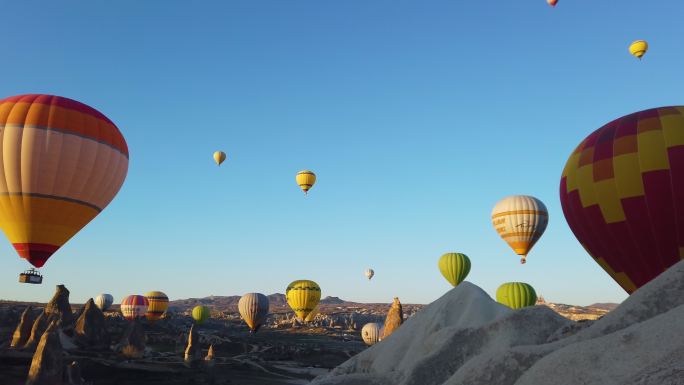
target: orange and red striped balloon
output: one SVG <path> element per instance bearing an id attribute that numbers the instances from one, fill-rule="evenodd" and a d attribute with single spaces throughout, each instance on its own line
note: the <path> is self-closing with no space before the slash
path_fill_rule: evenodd
<path id="1" fill-rule="evenodd" d="M 0 226 L 20 256 L 26 259 L 35 267 L 42 267 L 48 259 L 53 254 L 106 207 L 118 192 L 126 176 L 128 167 L 128 150 L 126 142 L 117 127 L 100 112 L 84 104 L 67 98 L 50 95 L 33 94 L 8 97 L 0 101 Z"/>
<path id="2" fill-rule="evenodd" d="M 628 293 L 634 292 L 684 257 L 684 105 L 651 109 L 634 113 L 615 120 L 598 129 L 581 142 L 567 161 L 560 183 L 560 198 L 565 217 L 574 234 L 594 260 Z"/>
<path id="3" fill-rule="evenodd" d="M 149 305 L 149 301 L 145 296 L 139 295 L 130 295 L 125 297 L 121 303 L 120 309 L 122 314 L 124 318 L 130 321 L 144 318 L 147 311 Z"/>

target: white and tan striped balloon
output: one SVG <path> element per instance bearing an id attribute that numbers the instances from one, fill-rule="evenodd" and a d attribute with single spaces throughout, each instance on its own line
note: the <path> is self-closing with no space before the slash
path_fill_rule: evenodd
<path id="1" fill-rule="evenodd" d="M 240 298 L 238 305 L 238 309 L 240 314 L 250 329 L 250 332 L 256 332 L 264 321 L 269 311 L 269 301 L 267 297 L 260 293 L 247 293 Z"/>
<path id="2" fill-rule="evenodd" d="M 364 325 L 361 331 L 362 338 L 365 343 L 370 346 L 373 345 L 379 341 L 381 336 L 381 328 L 380 324 L 376 323 L 369 323 Z"/>
<path id="3" fill-rule="evenodd" d="M 94 301 L 97 307 L 103 312 L 109 309 L 113 303 L 113 295 L 104 293 L 97 296 Z"/>
<path id="4" fill-rule="evenodd" d="M 507 197 L 498 202 L 492 211 L 492 223 L 496 231 L 521 258 L 521 263 L 525 263 L 526 257 L 532 248 L 542 235 L 547 227 L 548 221 L 548 212 L 546 206 L 538 199 L 532 196 L 518 195 Z"/>

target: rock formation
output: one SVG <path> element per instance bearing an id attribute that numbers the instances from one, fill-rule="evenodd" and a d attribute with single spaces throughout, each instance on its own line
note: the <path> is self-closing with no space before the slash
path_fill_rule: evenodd
<path id="1" fill-rule="evenodd" d="M 190 329 L 188 336 L 187 344 L 184 355 L 184 360 L 187 366 L 194 366 L 197 361 L 201 360 L 201 348 L 199 342 L 199 337 L 193 325 Z"/>
<path id="2" fill-rule="evenodd" d="M 382 337 L 384 339 L 386 338 L 399 328 L 403 322 L 403 313 L 401 304 L 398 298 L 395 297 L 386 318 L 384 325 L 384 333 Z"/>
<path id="3" fill-rule="evenodd" d="M 68 385 L 90 385 L 93 383 L 85 381 L 82 377 L 80 366 L 77 361 L 74 361 L 66 367 L 66 379 Z"/>
<path id="4" fill-rule="evenodd" d="M 31 332 L 34 320 L 33 318 L 31 305 L 27 307 L 22 314 L 20 321 L 16 328 L 11 341 L 10 347 L 15 348 L 20 348 L 24 346 L 31 336 Z"/>
<path id="5" fill-rule="evenodd" d="M 83 312 L 76 322 L 74 333 L 76 342 L 79 346 L 93 348 L 101 348 L 108 347 L 110 342 L 109 335 L 107 332 L 103 313 L 94 303 L 92 297 L 85 305 Z"/>
<path id="6" fill-rule="evenodd" d="M 57 322 L 53 322 L 43 334 L 38 345 L 32 360 L 26 385 L 63 385 L 63 370 L 64 368 L 62 347 L 59 338 L 57 327 Z"/>
<path id="7" fill-rule="evenodd" d="M 69 290 L 63 285 L 56 285 L 56 291 L 53 297 L 47 305 L 44 312 L 52 319 L 59 319 L 59 326 L 68 327 L 72 325 L 73 319 L 72 309 L 69 300 Z"/>
<path id="8" fill-rule="evenodd" d="M 315 379 L 312 385 L 535 385 L 609 385 L 684 384 L 684 367 L 681 358 L 684 354 L 684 267 L 684 260 L 639 289 L 613 311 L 596 321 L 575 322 L 565 319 L 545 306 L 533 306 L 514 311 L 499 305 L 477 286 L 465 281 L 411 318 L 389 338 L 355 356 L 328 374 Z"/>
<path id="9" fill-rule="evenodd" d="M 124 333 L 123 337 L 119 345 L 117 350 L 121 352 L 122 355 L 128 358 L 141 358 L 144 354 L 146 342 L 146 336 L 142 324 L 139 319 L 130 322 Z"/>
<path id="10" fill-rule="evenodd" d="M 209 367 L 213 367 L 215 363 L 214 358 L 214 354 L 213 345 L 214 344 L 210 345 L 206 356 L 205 355 L 204 361 L 205 365 Z"/>
<path id="11" fill-rule="evenodd" d="M 48 317 L 44 311 L 35 319 L 31 331 L 30 336 L 23 348 L 29 351 L 34 351 L 40 340 L 43 334 L 47 328 L 49 323 L 48 321 Z"/>

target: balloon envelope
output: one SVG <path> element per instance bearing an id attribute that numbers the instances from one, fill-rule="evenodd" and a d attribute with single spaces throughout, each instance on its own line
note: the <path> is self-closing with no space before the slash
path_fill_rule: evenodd
<path id="1" fill-rule="evenodd" d="M 369 268 L 365 270 L 364 274 L 369 281 L 374 275 L 374 270 Z"/>
<path id="2" fill-rule="evenodd" d="M 498 202 L 492 211 L 491 217 L 493 226 L 502 239 L 513 249 L 516 254 L 522 256 L 521 263 L 525 263 L 526 256 L 543 234 L 548 224 L 548 211 L 544 204 L 538 199 L 531 196 L 518 195 L 507 197 Z"/>
<path id="3" fill-rule="evenodd" d="M 128 148 L 123 136 L 115 125 L 100 112 L 82 103 L 67 98 L 51 95 L 34 94 L 9 97 L 0 101 L 0 140 L 3 144 L 0 165 L 0 227 L 21 257 L 36 267 L 42 267 L 48 259 L 54 253 L 104 209 L 118 192 L 126 176 L 128 167 Z"/>
<path id="4" fill-rule="evenodd" d="M 209 308 L 205 306 L 200 305 L 195 307 L 194 307 L 192 311 L 192 317 L 195 321 L 197 324 L 201 324 L 205 322 L 210 316 L 210 310 Z"/>
<path id="5" fill-rule="evenodd" d="M 640 59 L 642 58 L 644 54 L 648 51 L 648 43 L 645 41 L 641 40 L 637 40 L 630 44 L 629 49 L 630 54 Z"/>
<path id="6" fill-rule="evenodd" d="M 451 285 L 455 287 L 465 279 L 470 271 L 471 265 L 469 258 L 465 254 L 459 253 L 446 253 L 439 259 L 438 266 L 441 273 L 451 284 Z"/>
<path id="7" fill-rule="evenodd" d="M 526 283 L 520 282 L 509 282 L 503 284 L 497 289 L 496 296 L 497 302 L 507 306 L 513 309 L 519 309 L 523 307 L 531 306 L 535 305 L 537 298 L 536 292 L 532 286 Z"/>
<path id="8" fill-rule="evenodd" d="M 97 296 L 94 301 L 97 307 L 103 312 L 109 309 L 113 303 L 113 295 L 104 293 Z"/>
<path id="9" fill-rule="evenodd" d="M 643 110 L 617 119 L 603 126 L 584 139 L 570 156 L 563 171 L 560 186 L 560 200 L 568 225 L 587 252 L 626 292 L 631 293 L 647 283 L 684 257 L 684 105 Z"/>
<path id="10" fill-rule="evenodd" d="M 144 318 L 149 305 L 147 298 L 141 295 L 132 295 L 125 297 L 121 304 L 121 311 L 125 319 L 132 320 Z"/>
<path id="11" fill-rule="evenodd" d="M 316 176 L 313 171 L 307 170 L 303 170 L 298 172 L 296 176 L 296 182 L 299 186 L 304 192 L 306 194 L 312 188 L 316 181 Z"/>
<path id="12" fill-rule="evenodd" d="M 381 336 L 380 332 L 381 328 L 381 325 L 377 323 L 368 323 L 363 326 L 361 332 L 362 338 L 364 342 L 369 346 L 373 345 L 379 341 Z"/>
<path id="13" fill-rule="evenodd" d="M 240 314 L 248 326 L 251 332 L 256 332 L 268 315 L 269 309 L 269 301 L 267 297 L 260 293 L 247 293 L 241 297 L 238 303 L 238 309 Z"/>
<path id="14" fill-rule="evenodd" d="M 313 281 L 307 280 L 295 280 L 286 288 L 286 297 L 288 304 L 300 320 L 304 321 L 309 313 L 318 305 L 321 295 L 321 290 L 318 284 Z"/>
<path id="15" fill-rule="evenodd" d="M 220 166 L 225 160 L 226 158 L 226 154 L 222 151 L 217 151 L 213 154 L 213 158 L 216 164 Z"/>
<path id="16" fill-rule="evenodd" d="M 547 2 L 550 6 L 555 7 L 557 5 L 558 1 L 559 0 L 547 0 Z"/>
<path id="17" fill-rule="evenodd" d="M 146 313 L 146 318 L 151 321 L 156 321 L 160 319 L 164 314 L 168 308 L 169 299 L 165 293 L 158 291 L 148 292 L 145 296 L 149 300 L 149 305 L 148 309 Z"/>

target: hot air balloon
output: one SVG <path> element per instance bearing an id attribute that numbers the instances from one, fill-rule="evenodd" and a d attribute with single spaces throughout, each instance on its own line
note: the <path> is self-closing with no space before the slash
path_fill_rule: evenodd
<path id="1" fill-rule="evenodd" d="M 316 176 L 313 171 L 307 170 L 303 170 L 298 172 L 296 176 L 296 182 L 299 186 L 304 192 L 306 194 L 308 194 L 308 190 L 312 188 L 316 181 Z"/>
<path id="2" fill-rule="evenodd" d="M 510 282 L 502 284 L 497 290 L 496 295 L 497 302 L 498 302 L 513 309 L 518 309 L 529 306 L 535 305 L 537 298 L 536 292 L 532 286 L 526 283 L 520 282 Z"/>
<path id="3" fill-rule="evenodd" d="M 94 301 L 97 307 L 103 312 L 109 309 L 113 303 L 113 296 L 110 294 L 106 294 L 104 293 L 97 296 Z"/>
<path id="4" fill-rule="evenodd" d="M 192 317 L 198 325 L 204 323 L 210 316 L 210 310 L 209 308 L 205 306 L 200 305 L 195 307 L 194 307 L 192 311 Z"/>
<path id="5" fill-rule="evenodd" d="M 548 212 L 544 204 L 539 200 L 531 196 L 519 195 L 507 197 L 498 202 L 492 211 L 492 223 L 496 231 L 501 237 L 516 253 L 522 257 L 520 261 L 523 265 L 529 252 L 545 231 L 548 221 Z"/>
<path id="6" fill-rule="evenodd" d="M 144 318 L 148 308 L 149 304 L 147 298 L 141 295 L 128 295 L 121 303 L 121 311 L 125 319 L 130 321 L 139 319 Z"/>
<path id="7" fill-rule="evenodd" d="M 158 291 L 148 292 L 145 296 L 149 302 L 149 306 L 146 314 L 146 318 L 150 321 L 156 321 L 160 319 L 164 314 L 168 308 L 169 299 L 165 293 Z"/>
<path id="8" fill-rule="evenodd" d="M 446 253 L 439 258 L 438 266 L 440 271 L 445 278 L 455 287 L 465 279 L 469 273 L 471 266 L 470 260 L 465 254 L 459 253 Z"/>
<path id="9" fill-rule="evenodd" d="M 374 275 L 374 270 L 369 268 L 367 269 L 366 269 L 364 274 L 369 281 Z"/>
<path id="10" fill-rule="evenodd" d="M 637 40 L 630 44 L 629 49 L 630 54 L 640 59 L 642 58 L 644 54 L 648 51 L 648 43 L 645 41 L 641 40 Z"/>
<path id="11" fill-rule="evenodd" d="M 377 323 L 368 323 L 363 326 L 361 331 L 361 335 L 364 342 L 369 346 L 371 346 L 378 342 L 379 342 L 381 334 L 380 335 L 381 325 Z"/>
<path id="12" fill-rule="evenodd" d="M 224 162 L 226 158 L 226 154 L 222 151 L 217 151 L 213 153 L 213 158 L 216 164 L 219 166 Z"/>
<path id="13" fill-rule="evenodd" d="M 558 1 L 559 0 L 547 0 L 547 2 L 550 6 L 555 7 L 557 5 Z"/>
<path id="14" fill-rule="evenodd" d="M 247 293 L 240 298 L 238 305 L 238 309 L 240 314 L 246 323 L 252 333 L 256 333 L 268 314 L 269 310 L 269 301 L 266 296 L 260 293 Z"/>
<path id="15" fill-rule="evenodd" d="M 42 267 L 53 254 L 106 207 L 118 192 L 126 176 L 128 167 L 128 149 L 124 138 L 116 126 L 100 112 L 82 103 L 59 96 L 34 94 L 14 96 L 0 100 L 0 139 L 2 143 L 0 165 L 0 227 L 21 257 L 37 268 Z"/>
<path id="16" fill-rule="evenodd" d="M 320 304 L 319 304 L 308 314 L 304 320 L 305 323 L 308 323 L 314 321 L 316 317 L 320 312 Z"/>
<path id="17" fill-rule="evenodd" d="M 295 313 L 298 319 L 305 320 L 307 316 L 316 306 L 319 302 L 321 297 L 321 290 L 318 284 L 309 280 L 295 280 L 286 288 L 286 299 L 288 304 Z"/>
<path id="18" fill-rule="evenodd" d="M 637 112 L 617 119 L 603 126 L 584 139 L 569 157 L 562 174 L 560 186 L 560 199 L 565 217 L 571 230 L 588 253 L 628 294 L 647 283 L 684 257 L 684 106 L 656 108 Z"/>

